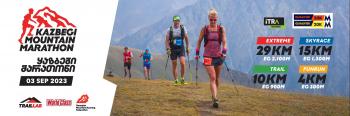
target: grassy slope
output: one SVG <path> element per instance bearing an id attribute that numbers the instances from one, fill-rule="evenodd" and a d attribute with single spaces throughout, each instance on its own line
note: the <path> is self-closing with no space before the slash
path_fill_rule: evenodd
<path id="1" fill-rule="evenodd" d="M 131 80 L 118 78 L 119 77 L 106 77 L 104 78 L 118 85 L 116 92 L 111 115 L 270 115 L 332 115 L 332 116 L 339 115 L 349 115 L 349 99 L 341 97 L 334 97 L 316 96 L 304 94 L 277 92 L 265 90 L 249 88 L 241 86 L 237 86 L 239 94 L 235 91 L 234 86 L 225 84 L 221 85 L 219 90 L 220 108 L 216 109 L 211 108 L 211 97 L 208 83 L 199 83 L 197 87 L 193 84 L 182 86 L 173 86 L 170 81 L 160 80 L 155 80 L 147 81 L 145 80 L 132 78 Z"/>

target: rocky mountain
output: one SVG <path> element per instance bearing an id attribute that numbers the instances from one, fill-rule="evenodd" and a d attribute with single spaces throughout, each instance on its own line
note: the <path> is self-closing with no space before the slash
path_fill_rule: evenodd
<path id="1" fill-rule="evenodd" d="M 169 13 L 170 15 L 178 10 L 193 4 L 198 0 L 119 0 L 117 12 L 118 15 L 116 15 L 112 37 L 113 38 L 111 42 L 113 43 L 117 43 L 120 39 L 128 35 L 130 35 L 145 27 L 153 24 L 157 22 L 163 18 L 165 14 Z"/>

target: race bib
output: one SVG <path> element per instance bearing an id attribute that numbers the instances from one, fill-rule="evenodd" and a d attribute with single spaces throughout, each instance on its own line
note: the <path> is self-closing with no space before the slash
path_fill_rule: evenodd
<path id="1" fill-rule="evenodd" d="M 212 58 L 210 58 L 204 57 L 203 61 L 204 65 L 211 65 L 212 63 Z"/>
<path id="2" fill-rule="evenodd" d="M 174 45 L 178 46 L 182 46 L 183 45 L 183 41 L 182 38 L 175 38 L 174 43 Z"/>
<path id="3" fill-rule="evenodd" d="M 149 60 L 147 59 L 145 59 L 145 63 L 149 63 Z"/>

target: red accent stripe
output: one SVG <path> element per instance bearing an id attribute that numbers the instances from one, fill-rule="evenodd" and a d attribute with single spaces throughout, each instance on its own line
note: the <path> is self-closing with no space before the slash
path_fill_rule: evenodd
<path id="1" fill-rule="evenodd" d="M 282 44 L 286 45 L 293 44 L 294 42 L 294 37 L 280 36 L 273 36 L 269 37 L 258 37 L 257 40 L 256 44 Z"/>

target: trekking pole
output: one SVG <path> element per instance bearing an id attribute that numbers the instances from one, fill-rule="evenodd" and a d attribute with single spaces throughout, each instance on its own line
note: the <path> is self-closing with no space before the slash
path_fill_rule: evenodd
<path id="1" fill-rule="evenodd" d="M 236 91 L 237 95 L 239 95 L 239 92 L 235 84 L 233 77 L 232 78 L 230 72 L 230 70 L 227 65 L 226 61 L 224 61 L 225 66 L 229 74 L 228 73 L 230 79 L 231 78 L 232 80 L 232 82 Z"/>
<path id="2" fill-rule="evenodd" d="M 165 73 L 164 71 L 165 77 L 166 80 L 167 78 L 166 71 L 168 63 L 169 58 L 169 54 L 167 57 L 165 68 Z"/>
<path id="3" fill-rule="evenodd" d="M 152 80 L 151 77 L 152 79 L 152 65 L 149 70 L 148 68 L 149 71 L 150 69 L 149 73 L 151 73 L 149 75 L 151 76 L 147 79 Z"/>
<path id="4" fill-rule="evenodd" d="M 196 87 L 198 84 L 197 85 L 198 80 L 198 59 L 196 59 Z"/>
<path id="5" fill-rule="evenodd" d="M 188 64 L 190 73 L 189 75 L 190 79 L 191 84 L 192 82 L 192 74 L 191 67 L 189 59 L 189 55 L 187 55 Z"/>

